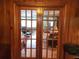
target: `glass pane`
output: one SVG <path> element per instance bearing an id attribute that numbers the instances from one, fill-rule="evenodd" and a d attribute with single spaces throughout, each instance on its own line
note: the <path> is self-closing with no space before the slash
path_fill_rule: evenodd
<path id="1" fill-rule="evenodd" d="M 24 34 L 25 33 L 21 32 L 21 39 L 24 38 Z"/>
<path id="2" fill-rule="evenodd" d="M 59 10 L 55 10 L 55 16 L 59 16 Z"/>
<path id="3" fill-rule="evenodd" d="M 26 34 L 27 38 L 27 39 L 31 39 L 31 34 L 30 30 L 27 30 Z"/>
<path id="4" fill-rule="evenodd" d="M 52 10 L 53 11 L 49 11 L 49 16 L 54 16 L 54 11 Z"/>
<path id="5" fill-rule="evenodd" d="M 25 35 L 25 33 L 24 35 L 21 31 L 21 47 L 23 50 L 26 46 L 26 44 L 27 40 L 26 42 L 27 39 Z"/>
<path id="6" fill-rule="evenodd" d="M 46 58 L 46 49 L 42 49 L 42 58 Z"/>
<path id="7" fill-rule="evenodd" d="M 21 20 L 21 27 L 25 27 L 26 25 L 26 20 Z"/>
<path id="8" fill-rule="evenodd" d="M 58 31 L 57 21 L 55 21 L 54 30 L 54 31 Z"/>
<path id="9" fill-rule="evenodd" d="M 43 40 L 42 44 L 42 48 L 46 48 L 46 40 Z"/>
<path id="10" fill-rule="evenodd" d="M 36 30 L 34 28 L 32 31 L 32 40 L 34 40 L 35 39 L 36 41 Z"/>
<path id="11" fill-rule="evenodd" d="M 51 34 L 52 33 L 54 24 L 54 21 L 48 21 L 48 30 Z"/>
<path id="12" fill-rule="evenodd" d="M 37 14 L 36 10 L 32 10 L 32 19 L 36 19 L 35 20 L 37 19 Z"/>
<path id="13" fill-rule="evenodd" d="M 21 19 L 26 19 L 26 14 L 25 16 L 26 11 L 25 10 L 21 10 Z"/>
<path id="14" fill-rule="evenodd" d="M 58 17 L 54 17 L 54 20 L 58 20 Z"/>
<path id="15" fill-rule="evenodd" d="M 43 28 L 44 32 L 48 32 L 46 31 L 47 29 L 47 25 L 48 27 L 47 22 L 48 21 L 43 21 Z"/>
<path id="16" fill-rule="evenodd" d="M 31 10 L 27 10 L 27 19 L 31 19 Z"/>
<path id="17" fill-rule="evenodd" d="M 49 27 L 53 27 L 54 23 L 54 21 L 48 21 L 48 25 Z"/>
<path id="18" fill-rule="evenodd" d="M 50 39 L 48 39 L 48 48 L 52 48 L 52 40 Z"/>
<path id="19" fill-rule="evenodd" d="M 46 41 L 47 37 L 47 33 L 43 32 L 43 39 L 45 39 Z"/>
<path id="20" fill-rule="evenodd" d="M 32 28 L 36 29 L 37 23 L 36 21 L 32 21 Z"/>
<path id="21" fill-rule="evenodd" d="M 25 36 L 26 34 L 26 27 L 21 27 L 21 31 Z M 22 36 L 23 36 L 23 35 L 22 34 Z"/>
<path id="22" fill-rule="evenodd" d="M 55 39 L 53 39 L 53 48 L 57 48 L 57 40 Z"/>
<path id="23" fill-rule="evenodd" d="M 32 57 L 36 57 L 36 49 L 32 49 Z"/>
<path id="24" fill-rule="evenodd" d="M 57 40 L 58 38 L 58 33 L 57 32 L 53 33 L 55 34 L 53 38 L 55 39 L 53 40 Z"/>
<path id="25" fill-rule="evenodd" d="M 49 17 L 49 20 L 54 20 L 54 17 Z"/>
<path id="26" fill-rule="evenodd" d="M 57 26 L 57 21 L 55 21 L 55 26 Z"/>
<path id="27" fill-rule="evenodd" d="M 31 40 L 27 40 L 27 48 L 31 48 Z"/>
<path id="28" fill-rule="evenodd" d="M 44 12 L 44 16 L 48 16 L 48 11 L 46 9 Z"/>
<path id="29" fill-rule="evenodd" d="M 27 51 L 26 56 L 26 57 L 30 57 L 30 51 L 31 53 L 30 49 L 26 49 L 26 53 Z"/>
<path id="30" fill-rule="evenodd" d="M 32 48 L 36 48 L 36 40 L 32 40 Z"/>
<path id="31" fill-rule="evenodd" d="M 53 58 L 57 58 L 57 49 L 53 49 Z"/>
<path id="32" fill-rule="evenodd" d="M 52 40 L 53 36 L 53 34 L 51 33 L 49 33 L 49 38 L 48 36 L 49 39 L 47 40 Z"/>
<path id="33" fill-rule="evenodd" d="M 49 48 L 48 51 L 48 58 L 52 58 L 52 51 L 53 53 L 52 49 Z"/>
<path id="34" fill-rule="evenodd" d="M 21 57 L 25 57 L 25 49 L 21 49 Z"/>
<path id="35" fill-rule="evenodd" d="M 47 20 L 47 17 L 45 16 L 44 15 L 43 20 Z"/>
<path id="36" fill-rule="evenodd" d="M 27 20 L 27 28 L 31 28 L 31 20 Z"/>

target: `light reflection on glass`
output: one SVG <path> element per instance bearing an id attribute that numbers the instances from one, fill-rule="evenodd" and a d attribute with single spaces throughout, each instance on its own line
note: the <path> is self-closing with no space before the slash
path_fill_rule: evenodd
<path id="1" fill-rule="evenodd" d="M 36 57 L 36 49 L 32 49 L 32 57 Z"/>
<path id="2" fill-rule="evenodd" d="M 47 25 L 48 27 L 47 21 L 43 21 L 43 29 L 46 30 L 47 30 Z"/>
<path id="3" fill-rule="evenodd" d="M 52 56 L 52 49 L 48 49 L 48 58 L 51 58 Z"/>
<path id="4" fill-rule="evenodd" d="M 26 25 L 26 20 L 21 20 L 21 27 L 25 27 Z"/>
<path id="5" fill-rule="evenodd" d="M 36 19 L 35 20 L 37 19 L 37 14 L 36 10 L 32 10 L 32 19 Z"/>
<path id="6" fill-rule="evenodd" d="M 25 15 L 26 16 L 25 14 L 27 12 L 25 10 L 21 10 L 21 19 L 26 19 Z"/>
<path id="7" fill-rule="evenodd" d="M 31 19 L 31 10 L 27 10 L 27 19 Z"/>
<path id="8" fill-rule="evenodd" d="M 21 10 L 21 16 L 25 16 L 25 10 Z"/>
<path id="9" fill-rule="evenodd" d="M 32 20 L 32 28 L 35 28 L 36 30 L 37 23 L 35 19 L 33 22 Z"/>
<path id="10" fill-rule="evenodd" d="M 43 20 L 47 20 L 47 17 L 43 17 Z"/>
<path id="11" fill-rule="evenodd" d="M 53 27 L 54 23 L 53 21 L 49 21 L 48 23 L 49 27 Z"/>
<path id="12" fill-rule="evenodd" d="M 46 49 L 42 49 L 42 58 L 46 58 Z"/>
<path id="13" fill-rule="evenodd" d="M 27 56 L 25 57 L 30 57 L 30 51 L 31 53 L 30 49 L 26 49 L 27 52 L 26 53 Z"/>
<path id="14" fill-rule="evenodd" d="M 31 28 L 31 20 L 27 20 L 27 28 Z"/>
<path id="15" fill-rule="evenodd" d="M 31 48 L 31 40 L 27 40 L 27 48 Z"/>
<path id="16" fill-rule="evenodd" d="M 55 10 L 55 16 L 59 16 L 60 11 L 59 10 Z"/>
<path id="17" fill-rule="evenodd" d="M 36 30 L 33 30 L 32 33 L 32 38 L 33 40 L 36 39 Z"/>
<path id="18" fill-rule="evenodd" d="M 49 12 L 49 16 L 54 16 L 54 11 L 52 10 L 50 11 Z"/>
<path id="19" fill-rule="evenodd" d="M 36 40 L 32 40 L 32 48 L 36 48 Z"/>
<path id="20" fill-rule="evenodd" d="M 49 17 L 49 20 L 54 20 L 54 18 L 53 17 Z"/>
<path id="21" fill-rule="evenodd" d="M 44 12 L 44 16 L 48 16 L 48 11 L 46 9 Z"/>

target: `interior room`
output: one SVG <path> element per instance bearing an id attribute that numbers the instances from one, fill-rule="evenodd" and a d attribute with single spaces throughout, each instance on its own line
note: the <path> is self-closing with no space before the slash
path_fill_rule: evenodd
<path id="1" fill-rule="evenodd" d="M 0 59 L 79 59 L 79 9 L 78 4 L 79 6 L 79 0 L 0 0 L 0 32 Z"/>

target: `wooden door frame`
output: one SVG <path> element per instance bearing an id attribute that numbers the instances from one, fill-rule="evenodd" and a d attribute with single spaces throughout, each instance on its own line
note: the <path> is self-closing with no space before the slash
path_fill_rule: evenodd
<path id="1" fill-rule="evenodd" d="M 20 37 L 16 37 L 19 35 L 18 29 L 17 31 L 19 25 L 17 24 L 19 24 L 18 19 L 18 15 L 15 13 L 19 12 L 15 10 L 19 10 L 17 9 L 22 5 L 15 3 L 14 6 L 14 18 L 13 22 L 14 22 L 13 28 L 13 32 L 11 33 L 14 33 L 10 36 L 12 37 L 11 42 L 11 49 L 12 47 L 11 52 L 12 55 L 10 56 L 14 59 L 19 59 L 21 58 L 17 56 L 20 56 L 20 51 L 19 53 L 20 49 L 21 48 L 19 48 L 21 44 L 22 43 L 20 43 L 16 45 L 16 44 L 19 38 L 20 39 Z M 62 29 L 63 30 L 62 28 L 64 24 L 64 18 L 62 16 L 64 15 L 62 11 L 64 10 L 64 6 L 61 7 L 61 6 L 55 8 L 60 8 L 62 13 L 61 12 L 60 18 L 61 22 L 60 20 L 61 25 L 60 23 L 60 29 L 59 30 L 61 33 L 59 33 L 60 37 L 59 36 L 60 40 L 59 38 L 58 43 L 59 47 L 58 45 L 59 48 L 58 49 L 59 53 L 58 51 L 58 59 L 61 59 L 63 57 L 60 57 L 61 52 L 60 51 L 62 48 L 63 50 L 62 46 L 63 48 L 62 43 L 62 36 L 64 36 L 60 34 L 62 34 Z M 39 6 L 34 6 L 37 7 L 41 7 Z M 51 6 L 53 9 L 55 6 L 54 7 Z M 44 7 L 46 7 L 45 5 Z M 26 6 L 27 6 L 27 5 L 26 4 Z M 50 7 L 50 6 L 49 5 L 49 7 Z M 16 16 L 17 16 L 17 17 L 16 18 Z M 20 29 L 20 28 L 19 27 L 19 29 Z M 15 41 L 15 39 L 16 39 L 16 40 Z M 21 40 L 19 40 L 19 41 L 20 41 Z M 61 44 L 60 45 L 60 43 L 61 43 Z M 18 53 L 17 54 L 17 52 L 18 52 Z"/>

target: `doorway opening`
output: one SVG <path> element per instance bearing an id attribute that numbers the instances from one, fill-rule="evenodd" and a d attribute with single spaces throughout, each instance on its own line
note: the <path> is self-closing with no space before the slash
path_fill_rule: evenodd
<path id="1" fill-rule="evenodd" d="M 21 29 L 20 30 L 20 37 L 21 35 L 20 39 L 21 45 L 20 44 L 21 50 L 21 58 L 24 58 L 29 59 L 27 58 L 34 59 L 38 58 L 47 59 L 57 59 L 58 57 L 57 58 L 58 52 L 58 48 L 59 34 L 59 22 L 60 10 L 58 9 L 50 9 L 46 8 L 46 10 L 44 7 L 41 14 L 38 13 L 37 8 L 33 9 L 34 8 L 30 9 L 32 8 L 26 8 L 24 9 L 20 9 L 20 20 L 19 18 L 20 23 L 20 25 L 19 23 Z"/>

